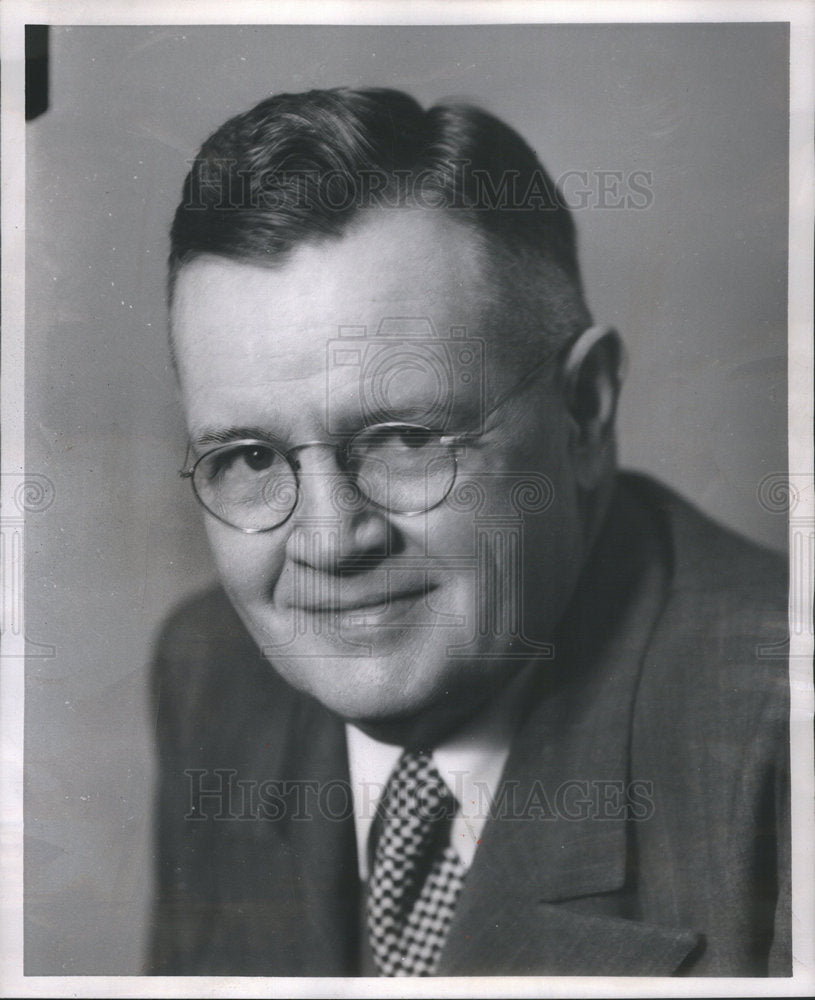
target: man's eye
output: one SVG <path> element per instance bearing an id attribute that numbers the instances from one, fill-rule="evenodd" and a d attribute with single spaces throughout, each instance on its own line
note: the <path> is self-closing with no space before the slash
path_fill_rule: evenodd
<path id="1" fill-rule="evenodd" d="M 249 468 L 254 471 L 264 471 L 269 469 L 275 461 L 276 453 L 270 449 L 259 445 L 252 445 L 240 449 L 240 456 Z"/>
<path id="2" fill-rule="evenodd" d="M 211 482 L 217 479 L 223 481 L 226 476 L 231 480 L 242 479 L 252 474 L 268 472 L 281 459 L 272 448 L 259 444 L 248 444 L 216 450 L 201 461 L 199 476 L 204 477 Z"/>
<path id="3" fill-rule="evenodd" d="M 405 424 L 406 425 L 377 425 L 367 428 L 353 439 L 350 450 L 352 455 L 358 455 L 362 453 L 381 454 L 396 454 L 400 452 L 419 451 L 439 441 L 439 432 L 424 427 Z"/>
<path id="4" fill-rule="evenodd" d="M 424 447 L 430 443 L 437 435 L 432 431 L 425 428 L 405 426 L 397 429 L 396 435 L 399 444 L 411 449 L 416 449 Z"/>

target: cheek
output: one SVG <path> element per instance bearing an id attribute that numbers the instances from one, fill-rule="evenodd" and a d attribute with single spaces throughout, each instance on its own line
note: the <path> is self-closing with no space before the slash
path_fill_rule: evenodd
<path id="1" fill-rule="evenodd" d="M 419 564 L 434 576 L 440 574 L 447 580 L 456 575 L 456 568 L 465 567 L 476 554 L 476 524 L 474 511 L 454 509 L 451 504 L 456 499 L 452 496 L 426 515 L 403 520 L 398 527 L 403 546 L 403 552 L 411 564 Z"/>
<path id="2" fill-rule="evenodd" d="M 251 535 L 245 534 L 220 523 L 212 518 L 207 518 L 206 529 L 209 541 L 222 581 L 234 596 L 249 598 L 268 593 L 282 572 L 285 560 L 285 540 L 283 535 L 275 531 Z"/>

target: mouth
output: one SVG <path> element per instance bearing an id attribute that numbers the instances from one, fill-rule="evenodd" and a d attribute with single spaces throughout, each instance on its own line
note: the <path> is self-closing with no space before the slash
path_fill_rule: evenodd
<path id="1" fill-rule="evenodd" d="M 394 609 L 399 609 L 425 598 L 436 589 L 437 585 L 428 586 L 424 586 L 383 593 L 363 594 L 358 596 L 338 595 L 336 599 L 321 600 L 316 602 L 303 601 L 292 604 L 292 609 L 314 615 L 349 616 L 361 619 Z"/>

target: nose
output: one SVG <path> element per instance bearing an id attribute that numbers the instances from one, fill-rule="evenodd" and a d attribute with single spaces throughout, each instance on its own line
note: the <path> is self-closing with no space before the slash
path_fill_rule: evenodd
<path id="1" fill-rule="evenodd" d="M 361 571 L 375 566 L 390 550 L 394 531 L 386 512 L 372 506 L 360 492 L 352 477 L 339 466 L 335 447 L 319 442 L 300 446 L 291 457 L 298 465 L 299 491 L 297 505 L 290 521 L 290 533 L 287 542 L 287 552 L 292 561 L 316 570 L 333 573 Z"/>

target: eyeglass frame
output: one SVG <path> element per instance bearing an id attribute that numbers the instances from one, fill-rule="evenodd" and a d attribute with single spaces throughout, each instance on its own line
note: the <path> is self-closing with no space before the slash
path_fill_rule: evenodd
<path id="1" fill-rule="evenodd" d="M 356 484 L 357 488 L 371 506 L 389 513 L 410 517 L 426 513 L 441 505 L 453 489 L 458 473 L 458 457 L 453 449 L 485 435 L 486 430 L 441 434 L 429 427 L 404 421 L 393 421 L 367 425 L 348 437 L 346 441 L 339 443 L 318 440 L 308 441 L 293 446 L 284 453 L 271 439 L 255 438 L 241 438 L 217 446 L 201 454 L 192 465 L 188 465 L 192 442 L 188 442 L 183 468 L 178 472 L 179 478 L 190 479 L 195 498 L 205 511 L 221 523 L 244 534 L 261 534 L 283 526 L 292 517 L 300 498 L 301 485 L 298 466 L 292 462 L 290 456 L 306 448 L 318 446 L 331 448 L 335 454 L 349 451 L 355 439 L 364 433 L 380 429 L 399 427 L 425 431 L 438 436 L 438 443 L 448 449 L 452 463 L 452 474 L 449 486 L 439 500 L 428 506 L 416 510 L 400 511 L 372 499 Z M 210 509 L 203 501 L 196 490 L 194 476 L 197 466 L 209 456 L 223 448 L 244 446 L 256 444 L 268 447 L 286 461 L 292 471 L 297 492 L 290 510 L 282 520 L 266 528 L 243 528 L 226 520 Z M 606 335 L 615 331 L 609 326 L 592 326 L 564 344 L 549 352 L 516 383 L 503 393 L 483 417 L 484 423 L 505 403 L 532 382 L 553 357 L 559 356 L 558 363 L 579 343 L 583 345 L 570 367 L 575 371 L 595 344 Z M 347 475 L 347 471 L 340 462 L 340 467 Z"/>

